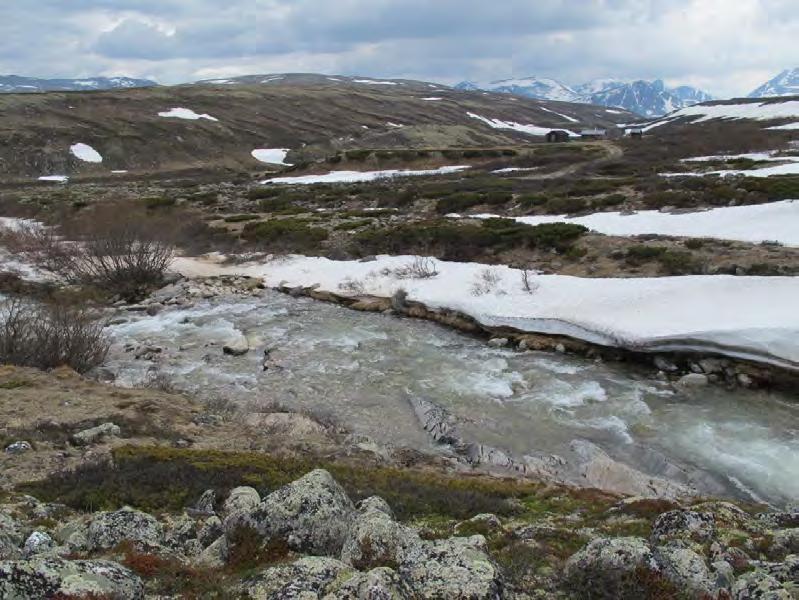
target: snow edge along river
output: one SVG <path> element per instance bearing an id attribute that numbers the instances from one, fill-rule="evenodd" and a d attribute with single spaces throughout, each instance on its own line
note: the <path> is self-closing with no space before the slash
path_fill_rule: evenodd
<path id="1" fill-rule="evenodd" d="M 437 276 L 427 279 L 399 279 L 393 272 L 414 262 L 414 256 L 378 256 L 373 262 L 337 261 L 316 257 L 294 256 L 268 261 L 226 266 L 217 258 L 176 258 L 172 268 L 185 276 L 242 275 L 263 278 L 268 287 L 310 287 L 340 295 L 390 297 L 401 287 L 411 299 L 431 308 L 456 310 L 489 327 L 511 327 L 523 332 L 564 335 L 595 344 L 641 352 L 702 351 L 767 364 L 791 371 L 799 372 L 799 311 L 794 310 L 799 293 L 799 278 L 779 277 L 696 276 L 624 279 L 590 279 L 556 275 L 531 275 L 532 293 L 522 288 L 522 271 L 504 266 L 436 261 Z"/>

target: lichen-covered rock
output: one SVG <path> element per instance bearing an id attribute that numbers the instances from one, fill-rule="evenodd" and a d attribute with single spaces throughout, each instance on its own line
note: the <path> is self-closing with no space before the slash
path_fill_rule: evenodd
<path id="1" fill-rule="evenodd" d="M 402 580 L 420 600 L 445 598 L 455 600 L 492 600 L 501 598 L 504 588 L 500 571 L 487 554 L 483 536 L 478 535 L 467 538 L 455 538 L 425 542 L 410 549 L 399 568 L 399 573 Z"/>
<path id="2" fill-rule="evenodd" d="M 18 558 L 20 553 L 18 546 L 11 537 L 1 532 L 0 533 L 0 560 L 5 560 Z"/>
<path id="3" fill-rule="evenodd" d="M 192 508 L 195 513 L 206 514 L 210 515 L 215 513 L 216 495 L 216 490 L 210 489 L 204 492 Z"/>
<path id="4" fill-rule="evenodd" d="M 718 501 L 711 501 L 692 506 L 691 510 L 704 514 L 708 514 L 713 516 L 716 528 L 726 527 L 727 528 L 746 529 L 751 525 L 753 518 L 747 513 L 740 508 L 730 502 Z"/>
<path id="5" fill-rule="evenodd" d="M 12 517 L 4 512 L 0 512 L 0 535 L 5 535 L 10 540 L 17 545 L 22 543 L 25 538 L 22 525 Z"/>
<path id="6" fill-rule="evenodd" d="M 653 552 L 646 540 L 633 537 L 624 538 L 599 538 L 592 541 L 568 560 L 566 565 L 565 574 L 569 587 L 578 598 L 589 598 L 613 600 L 637 600 L 641 598 L 641 590 L 636 585 L 636 579 L 640 573 L 659 573 L 660 569 Z"/>
<path id="7" fill-rule="evenodd" d="M 324 557 L 305 557 L 291 564 L 271 567 L 248 579 L 241 585 L 239 590 L 244 597 L 253 600 L 284 600 L 313 598 L 322 597 L 331 592 L 352 576 L 352 568 L 335 559 Z"/>
<path id="8" fill-rule="evenodd" d="M 384 513 L 393 519 L 394 515 L 393 511 L 388 503 L 382 498 L 378 496 L 372 496 L 359 502 L 356 506 L 358 512 L 362 514 L 375 511 Z"/>
<path id="9" fill-rule="evenodd" d="M 118 437 L 121 433 L 120 427 L 113 423 L 108 422 L 89 429 L 84 430 L 75 434 L 71 437 L 71 441 L 76 445 L 81 446 L 85 446 L 97 443 L 111 437 Z"/>
<path id="10" fill-rule="evenodd" d="M 185 514 L 170 520 L 167 526 L 164 540 L 166 545 L 171 548 L 179 551 L 184 549 L 189 542 L 197 539 L 199 529 L 197 521 Z"/>
<path id="11" fill-rule="evenodd" d="M 267 539 L 284 539 L 292 549 L 313 554 L 338 557 L 348 533 L 354 512 L 354 505 L 345 492 L 327 471 L 318 469 L 268 495 L 248 516 L 246 522 Z M 232 533 L 226 523 L 227 534 Z"/>
<path id="12" fill-rule="evenodd" d="M 51 536 L 46 533 L 39 531 L 34 531 L 26 540 L 23 546 L 22 553 L 25 558 L 29 558 L 35 555 L 46 553 L 54 549 L 56 545 Z"/>
<path id="13" fill-rule="evenodd" d="M 217 516 L 213 516 L 206 519 L 201 526 L 198 532 L 197 538 L 203 548 L 207 547 L 224 534 L 222 522 Z"/>
<path id="14" fill-rule="evenodd" d="M 488 532 L 494 532 L 502 529 L 502 525 L 501 521 L 496 515 L 488 513 L 482 513 L 456 525 L 455 532 L 459 533 L 464 530 L 468 531 L 477 529 L 477 533 Z"/>
<path id="15" fill-rule="evenodd" d="M 799 528 L 792 528 L 790 529 L 776 531 L 773 536 L 772 546 L 770 550 L 771 554 L 781 554 L 785 555 L 790 554 L 799 554 Z"/>
<path id="16" fill-rule="evenodd" d="M 85 517 L 79 517 L 62 524 L 55 529 L 52 534 L 55 540 L 73 552 L 81 552 L 89 549 L 88 533 L 89 525 L 89 520 Z"/>
<path id="17" fill-rule="evenodd" d="M 83 598 L 87 597 L 110 598 L 117 600 L 140 600 L 144 598 L 143 584 L 140 578 L 127 569 L 114 562 L 102 560 L 90 561 L 86 560 L 70 561 L 55 557 L 43 557 L 38 559 L 0 562 L 0 597 L 4 600 L 27 600 L 58 597 L 69 598 Z"/>
<path id="18" fill-rule="evenodd" d="M 659 542 L 670 539 L 682 539 L 703 542 L 712 538 L 716 530 L 715 519 L 713 514 L 691 510 L 678 509 L 661 514 L 655 521 L 652 530 L 652 539 Z"/>
<path id="19" fill-rule="evenodd" d="M 223 505 L 222 514 L 225 516 L 244 511 L 248 512 L 254 509 L 260 504 L 261 500 L 259 493 L 252 487 L 243 486 L 232 489 L 229 494 Z"/>
<path id="20" fill-rule="evenodd" d="M 396 568 L 410 549 L 421 544 L 418 534 L 412 529 L 395 521 L 375 500 L 361 507 L 358 515 L 354 519 L 344 542 L 341 554 L 342 561 L 360 570 L 382 567 Z"/>
<path id="21" fill-rule="evenodd" d="M 655 548 L 655 558 L 662 571 L 663 576 L 674 584 L 678 589 L 687 591 L 697 596 L 708 595 L 712 592 L 715 586 L 709 570 L 703 558 L 680 542 Z"/>
<path id="22" fill-rule="evenodd" d="M 799 596 L 799 555 L 789 555 L 781 562 L 764 565 L 760 568 L 782 583 L 789 583 L 793 584 Z"/>
<path id="23" fill-rule="evenodd" d="M 799 528 L 799 506 L 794 506 L 787 510 L 767 513 L 762 513 L 757 515 L 757 520 L 768 528 Z"/>
<path id="24" fill-rule="evenodd" d="M 380 567 L 364 573 L 356 573 L 339 587 L 323 598 L 323 600 L 404 600 L 415 596 L 402 581 L 396 571 L 385 567 Z"/>
<path id="25" fill-rule="evenodd" d="M 791 600 L 792 596 L 777 579 L 762 571 L 757 570 L 745 574 L 738 578 L 733 588 L 733 600 Z"/>
<path id="26" fill-rule="evenodd" d="M 93 550 L 99 550 L 110 549 L 124 541 L 132 542 L 140 546 L 152 548 L 160 545 L 164 539 L 164 533 L 162 525 L 155 518 L 148 514 L 128 508 L 124 508 L 118 511 L 97 513 L 90 522 L 87 533 L 87 540 L 89 548 Z"/>

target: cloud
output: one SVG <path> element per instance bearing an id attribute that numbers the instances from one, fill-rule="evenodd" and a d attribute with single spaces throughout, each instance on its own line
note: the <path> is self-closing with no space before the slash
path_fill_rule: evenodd
<path id="1" fill-rule="evenodd" d="M 780 70 L 799 65 L 799 8 L 794 0 L 502 0 L 337 0 L 150 0 L 38 0 L 35 11 L 19 2 L 5 2 L 0 8 L 0 71 L 43 76 L 76 76 L 122 74 L 150 77 L 169 83 L 191 80 L 213 73 L 218 76 L 257 72 L 306 71 L 431 79 L 451 83 L 464 79 L 492 79 L 531 75 L 554 77 L 573 84 L 596 77 L 655 78 L 699 84 L 720 95 L 745 93 Z"/>

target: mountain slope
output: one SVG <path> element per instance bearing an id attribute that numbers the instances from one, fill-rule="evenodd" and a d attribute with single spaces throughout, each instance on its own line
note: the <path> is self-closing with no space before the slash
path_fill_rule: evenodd
<path id="1" fill-rule="evenodd" d="M 555 80 L 549 79 L 532 78 L 499 81 L 483 85 L 472 82 L 464 82 L 455 87 L 462 89 L 482 89 L 531 97 L 541 99 L 560 100 L 593 104 L 616 108 L 622 108 L 641 115 L 652 117 L 661 116 L 675 110 L 701 102 L 712 100 L 710 95 L 700 90 L 687 86 L 668 88 L 662 80 L 628 82 L 615 79 L 599 79 L 571 88 Z"/>
<path id="2" fill-rule="evenodd" d="M 799 68 L 784 71 L 749 94 L 749 97 L 754 98 L 799 95 Z"/>
<path id="3" fill-rule="evenodd" d="M 336 77 L 308 74 L 253 76 L 209 83 L 94 93 L 0 94 L 0 180 L 16 178 L 30 180 L 40 176 L 77 175 L 110 176 L 112 169 L 148 173 L 196 168 L 227 168 L 239 171 L 264 168 L 252 155 L 254 149 L 290 149 L 289 164 L 325 157 L 344 149 L 483 147 L 542 142 L 541 133 L 555 128 L 577 130 L 583 127 L 609 127 L 636 119 L 634 115 L 622 111 L 610 113 L 596 106 L 540 101 L 503 94 L 460 91 L 427 82 Z"/>
<path id="4" fill-rule="evenodd" d="M 31 93 L 53 91 L 78 91 L 124 89 L 157 86 L 156 82 L 148 80 L 123 77 L 115 77 L 111 78 L 101 77 L 82 79 L 45 79 L 31 78 L 14 75 L 0 76 L 0 93 Z"/>

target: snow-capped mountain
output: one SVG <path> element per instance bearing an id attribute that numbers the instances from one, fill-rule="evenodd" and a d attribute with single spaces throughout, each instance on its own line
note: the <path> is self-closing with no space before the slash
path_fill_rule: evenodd
<path id="1" fill-rule="evenodd" d="M 668 88 L 662 80 L 648 81 L 627 81 L 615 79 L 597 79 L 573 88 L 552 79 L 532 78 L 497 81 L 486 85 L 467 82 L 457 85 L 457 89 L 474 90 L 478 89 L 522 95 L 540 99 L 596 104 L 605 106 L 622 108 L 649 117 L 661 116 L 675 110 L 713 99 L 710 95 L 698 89 L 687 86 Z"/>
<path id="2" fill-rule="evenodd" d="M 784 71 L 774 78 L 753 91 L 749 96 L 753 98 L 766 97 L 799 95 L 799 68 Z"/>
<path id="3" fill-rule="evenodd" d="M 31 93 L 51 91 L 77 91 L 118 89 L 131 88 L 152 87 L 159 85 L 154 81 L 124 77 L 99 77 L 83 79 L 44 79 L 24 77 L 15 75 L 0 76 L 0 93 Z"/>
<path id="4" fill-rule="evenodd" d="M 547 78 L 527 77 L 529 78 L 499 80 L 483 84 L 472 82 L 463 82 L 455 86 L 458 90 L 481 90 L 525 96 L 540 99 L 574 102 L 580 102 L 580 95 L 575 90 L 556 80 Z"/>

